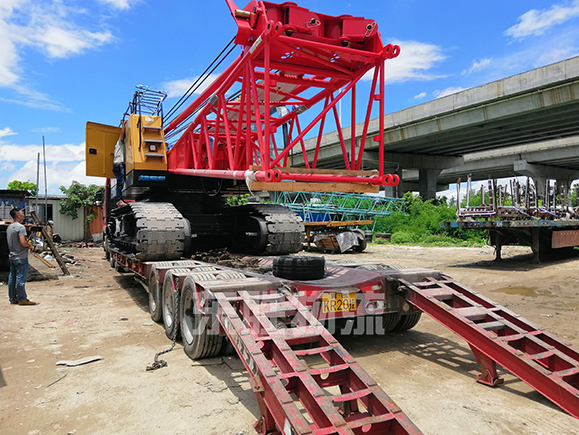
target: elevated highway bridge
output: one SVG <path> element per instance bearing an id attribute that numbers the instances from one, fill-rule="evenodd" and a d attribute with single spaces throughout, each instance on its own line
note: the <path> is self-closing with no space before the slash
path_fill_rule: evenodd
<path id="1" fill-rule="evenodd" d="M 400 174 L 402 181 L 397 191 L 386 192 L 391 197 L 409 190 L 418 190 L 423 198 L 433 198 L 438 190 L 444 189 L 460 177 L 464 180 L 469 173 L 476 180 L 524 175 L 531 176 L 540 188 L 548 177 L 567 184 L 579 177 L 579 56 L 456 93 L 386 115 L 385 120 L 385 171 Z M 323 135 L 318 168 L 332 168 L 342 157 L 337 131 Z M 378 118 L 371 121 L 364 154 L 364 170 L 377 168 L 377 144 L 373 139 L 378 133 Z M 292 166 L 304 166 L 302 155 L 293 155 Z M 356 138 L 359 143 L 362 133 L 362 123 L 356 126 Z M 343 128 L 344 138 L 351 138 L 350 127 Z M 306 149 L 313 149 L 316 144 L 312 141 L 306 141 Z"/>

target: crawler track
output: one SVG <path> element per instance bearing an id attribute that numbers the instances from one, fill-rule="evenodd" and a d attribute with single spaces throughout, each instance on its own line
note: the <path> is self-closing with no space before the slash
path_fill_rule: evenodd
<path id="1" fill-rule="evenodd" d="M 280 205 L 274 204 L 251 204 L 236 208 L 235 213 L 240 223 L 240 227 L 237 232 L 236 245 L 246 251 L 258 255 L 281 255 L 299 252 L 303 248 L 304 228 L 300 219 L 295 213 Z"/>
<path id="2" fill-rule="evenodd" d="M 116 226 L 112 240 L 113 247 L 131 255 L 142 261 L 171 260 L 180 258 L 187 251 L 190 240 L 190 232 L 189 223 L 171 203 L 135 202 L 114 210 L 112 214 Z"/>

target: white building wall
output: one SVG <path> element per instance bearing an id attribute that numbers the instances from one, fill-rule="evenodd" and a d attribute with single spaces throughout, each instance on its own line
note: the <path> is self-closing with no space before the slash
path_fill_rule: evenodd
<path id="1" fill-rule="evenodd" d="M 58 213 L 58 209 L 59 208 L 55 208 L 53 232 L 60 235 L 61 239 L 68 242 L 79 241 L 83 241 L 85 237 L 85 217 L 83 208 L 78 210 L 78 218 L 74 220 L 69 216 Z M 58 207 L 58 203 L 54 206 Z"/>
<path id="2" fill-rule="evenodd" d="M 84 208 L 82 207 L 78 209 L 78 218 L 73 220 L 71 216 L 60 214 L 59 211 L 59 204 L 60 198 L 49 198 L 46 200 L 43 198 L 39 198 L 38 204 L 43 207 L 45 203 L 52 204 L 53 212 L 53 232 L 59 234 L 62 240 L 68 242 L 83 241 L 85 238 L 85 224 L 86 220 Z M 29 203 L 31 209 L 34 209 L 35 200 L 31 199 Z"/>

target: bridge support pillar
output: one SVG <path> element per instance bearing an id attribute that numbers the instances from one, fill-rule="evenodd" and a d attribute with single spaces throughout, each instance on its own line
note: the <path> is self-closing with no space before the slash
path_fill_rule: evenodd
<path id="1" fill-rule="evenodd" d="M 442 169 L 419 169 L 419 193 L 423 200 L 433 199 L 436 198 L 438 177 Z"/>
<path id="2" fill-rule="evenodd" d="M 395 186 L 383 186 L 381 189 L 384 191 L 385 197 L 394 198 L 398 198 L 402 197 L 403 193 L 405 192 L 402 187 L 403 181 L 401 178 L 399 185 Z M 398 165 L 394 165 L 388 162 L 384 163 L 384 174 L 399 174 L 402 178 L 401 174 L 403 172 L 399 169 Z"/>

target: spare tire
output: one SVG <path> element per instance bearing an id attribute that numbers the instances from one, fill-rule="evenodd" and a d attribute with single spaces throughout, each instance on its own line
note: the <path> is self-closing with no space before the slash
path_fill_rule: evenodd
<path id="1" fill-rule="evenodd" d="M 282 256 L 274 259 L 273 264 L 273 275 L 282 278 L 296 280 L 310 280 L 323 279 L 325 272 L 325 258 L 320 256 Z"/>

